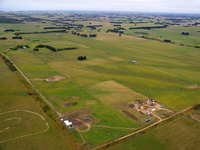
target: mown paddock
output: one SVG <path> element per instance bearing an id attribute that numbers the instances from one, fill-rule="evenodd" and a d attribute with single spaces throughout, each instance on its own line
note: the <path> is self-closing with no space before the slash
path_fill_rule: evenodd
<path id="1" fill-rule="evenodd" d="M 145 117 L 146 116 L 142 117 L 138 114 L 140 113 L 132 109 L 128 106 L 132 101 L 133 103 L 136 99 L 140 99 L 144 101 L 148 99 L 147 97 L 136 92 L 123 85 L 111 80 L 112 81 L 108 81 L 99 83 L 92 85 L 86 87 L 87 91 L 95 97 L 100 100 L 105 104 L 112 108 L 112 109 L 116 109 L 122 114 L 130 119 L 128 116 L 123 113 L 124 110 L 128 111 L 135 115 L 135 116 L 139 116 L 140 119 L 138 119 L 144 123 Z M 135 120 L 133 122 L 137 124 Z"/>
<path id="2" fill-rule="evenodd" d="M 113 150 L 118 149 L 116 150 L 128 149 L 132 149 L 134 146 L 134 149 L 147 149 L 151 150 L 156 149 L 167 149 L 165 150 L 171 149 L 169 150 L 174 149 L 174 150 L 179 149 L 187 149 L 191 150 L 198 149 L 200 148 L 200 137 L 199 139 L 200 132 L 199 127 L 200 129 L 200 123 L 195 120 L 187 116 L 182 116 L 182 117 L 167 123 L 144 134 L 136 137 L 123 143 L 119 145 L 114 146 L 113 148 L 109 148 L 109 150 Z"/>

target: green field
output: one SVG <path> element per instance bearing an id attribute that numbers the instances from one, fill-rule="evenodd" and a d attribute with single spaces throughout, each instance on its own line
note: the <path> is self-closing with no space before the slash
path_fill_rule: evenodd
<path id="1" fill-rule="evenodd" d="M 106 17 L 104 21 L 91 20 L 85 21 L 74 21 L 73 24 L 94 25 L 104 25 L 93 30 L 85 27 L 81 29 L 72 29 L 69 31 L 60 33 L 22 34 L 23 40 L 12 40 L 14 34 L 1 32 L 0 36 L 9 38 L 4 41 L 0 41 L 1 46 L 0 53 L 11 47 L 20 44 L 27 44 L 31 47 L 27 49 L 10 50 L 6 54 L 18 67 L 30 81 L 59 112 L 66 116 L 81 120 L 82 117 L 91 116 L 94 120 L 89 131 L 80 133 L 81 137 L 75 131 L 74 134 L 81 142 L 88 142 L 95 146 L 125 135 L 145 126 L 147 126 L 146 120 L 150 116 L 143 115 L 129 107 L 128 105 L 138 99 L 145 101 L 150 96 L 170 110 L 175 113 L 187 108 L 200 102 L 200 72 L 199 67 L 200 61 L 199 57 L 200 49 L 186 46 L 180 46 L 180 44 L 196 46 L 200 46 L 199 35 L 195 33 L 200 30 L 199 26 L 194 27 L 172 26 L 163 29 L 141 30 L 128 30 L 135 24 L 129 24 L 127 20 L 120 25 L 127 30 L 120 37 L 118 33 L 107 32 L 104 30 L 113 29 L 112 19 Z M 151 131 L 134 139 L 135 143 L 129 142 L 127 149 L 133 146 L 139 147 L 141 143 L 141 149 L 147 149 L 149 144 L 151 149 L 171 149 L 181 148 L 181 139 L 177 138 L 177 143 L 173 143 L 167 132 L 175 134 L 172 129 L 178 124 L 191 132 L 182 136 L 186 138 L 190 134 L 196 131 L 198 124 L 191 125 L 193 120 L 185 116 Z M 26 103 L 17 101 L 15 99 L 25 100 L 27 98 L 35 104 L 33 100 L 23 91 L 23 87 L 19 88 L 20 82 L 13 76 L 11 72 L 6 68 L 8 71 L 2 74 L 2 84 L 6 87 L 0 96 L 6 100 L 1 102 L 2 106 L 6 106 L 2 113 L 8 111 L 15 109 L 36 111 L 42 114 L 37 106 L 33 106 L 27 101 Z M 44 31 L 43 27 L 56 27 L 56 25 L 64 25 L 60 22 L 56 23 L 48 21 L 46 23 L 36 22 L 24 22 L 24 24 L 0 24 L 1 27 L 12 28 L 23 32 Z M 38 44 L 49 45 L 56 48 L 76 47 L 78 48 L 73 50 L 53 51 L 46 48 L 39 48 L 39 51 L 32 51 Z M 143 34 L 150 38 L 157 38 L 161 40 L 169 39 L 176 44 L 162 42 L 136 37 L 139 34 L 134 32 L 144 32 L 149 34 Z M 49 147 L 54 144 L 53 149 L 67 145 L 63 139 L 58 146 L 51 141 L 55 136 L 62 139 L 53 128 L 52 137 L 49 141 Z M 4 122 L 0 131 L 10 123 L 18 121 L 22 112 L 17 113 L 15 118 Z M 97 34 L 97 38 L 86 38 L 76 35 L 71 34 L 71 30 L 81 34 Z M 45 80 L 56 75 L 67 77 L 59 81 L 49 82 Z M 170 117 L 170 112 L 159 110 L 156 114 L 161 117 L 165 114 Z M 137 121 L 122 112 L 126 110 L 139 119 Z M 152 23 L 141 23 L 136 26 L 156 26 Z M 9 89 L 11 83 L 13 89 L 10 95 L 3 93 Z M 78 61 L 78 56 L 85 56 L 88 58 L 83 61 Z M 149 124 L 157 121 L 156 117 L 152 116 Z M 40 126 L 41 130 L 36 131 L 33 127 L 34 132 L 38 132 L 45 129 L 45 124 Z M 189 36 L 181 35 L 182 31 L 191 33 Z M 186 148 L 194 145 L 195 139 Z M 76 104 L 69 107 L 65 105 L 69 103 Z M 28 121 L 30 113 L 24 118 Z M 87 127 L 79 127 L 84 131 Z M 8 99 L 14 98 L 12 101 L 7 102 Z M 7 116 L 1 116 L 3 121 Z M 39 18 L 46 18 L 42 14 Z M 49 130 L 43 133 L 48 135 Z M 117 149 L 124 147 L 121 144 Z M 190 125 L 194 130 L 189 130 Z M 181 130 L 180 135 L 186 130 Z M 132 64 L 133 60 L 138 62 Z M 7 66 L 2 63 L 3 68 Z M 27 124 L 27 128 L 32 125 Z M 160 140 L 163 135 L 164 140 Z M 36 119 L 43 121 L 35 116 Z M 148 144 L 142 144 L 146 141 Z M 164 134 L 162 130 L 166 130 Z M 28 130 L 26 134 L 30 134 Z M 6 76 L 7 73 L 11 76 Z M 14 82 L 9 79 L 14 79 Z"/>
<path id="2" fill-rule="evenodd" d="M 200 125 L 197 121 L 187 116 L 184 116 L 180 118 L 155 129 L 135 138 L 132 139 L 122 144 L 109 149 L 110 150 L 121 150 L 125 149 L 130 150 L 130 149 L 143 150 L 147 149 L 152 150 L 161 150 L 159 149 L 166 150 L 175 150 L 179 149 L 188 150 L 199 149 L 200 147 L 199 129 Z"/>

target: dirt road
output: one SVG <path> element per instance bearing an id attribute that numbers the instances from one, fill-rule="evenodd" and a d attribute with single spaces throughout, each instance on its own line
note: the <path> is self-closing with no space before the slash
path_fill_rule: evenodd
<path id="1" fill-rule="evenodd" d="M 159 122 L 156 122 L 142 129 L 127 135 L 117 139 L 104 144 L 98 146 L 91 149 L 89 150 L 95 150 L 105 146 L 114 143 L 112 142 L 116 142 L 129 137 L 145 130 L 155 125 L 160 123 L 173 117 L 190 109 L 194 107 L 195 106 L 190 106 L 192 107 L 189 107 L 175 114 L 171 114 L 173 115 L 169 117 L 158 121 Z"/>
<path id="2" fill-rule="evenodd" d="M 51 104 L 39 91 L 30 81 L 23 73 L 16 65 L 14 62 L 13 64 L 20 73 L 27 81 L 36 91 L 45 101 L 58 115 L 60 117 L 64 116 L 63 115 L 51 105 Z M 11 63 L 11 60 L 9 59 L 10 58 L 5 55 L 4 54 L 3 52 L 3 56 L 4 56 L 9 60 L 10 60 Z"/>

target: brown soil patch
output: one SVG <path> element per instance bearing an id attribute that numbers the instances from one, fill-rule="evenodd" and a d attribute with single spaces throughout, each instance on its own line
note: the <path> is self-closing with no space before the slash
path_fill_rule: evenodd
<path id="1" fill-rule="evenodd" d="M 61 79 L 67 78 L 62 76 L 56 75 L 52 77 L 45 80 L 48 81 L 53 82 L 63 80 Z"/>
<path id="2" fill-rule="evenodd" d="M 65 106 L 70 107 L 72 107 L 72 103 L 65 103 Z"/>
<path id="3" fill-rule="evenodd" d="M 138 118 L 134 116 L 134 115 L 129 112 L 125 110 L 123 110 L 124 113 L 133 119 L 137 121 L 138 121 Z"/>
<path id="4" fill-rule="evenodd" d="M 181 89 L 199 89 L 200 87 L 196 84 L 192 85 Z"/>
<path id="5" fill-rule="evenodd" d="M 83 122 L 78 120 L 74 118 L 68 118 L 69 121 L 73 123 L 74 126 L 83 126 L 84 125 Z"/>
<path id="6" fill-rule="evenodd" d="M 64 100 L 68 101 L 79 100 L 81 98 L 77 96 L 71 96 L 73 97 L 69 97 Z"/>
<path id="7" fill-rule="evenodd" d="M 95 123 L 92 121 L 96 120 L 91 116 L 90 115 L 82 117 L 79 119 L 86 123 Z"/>
<path id="8" fill-rule="evenodd" d="M 75 110 L 65 113 L 67 117 L 68 115 L 69 117 L 70 118 L 80 118 L 88 115 L 92 113 L 92 111 L 88 108 L 83 108 Z"/>
<path id="9" fill-rule="evenodd" d="M 143 102 L 144 101 L 140 100 L 136 99 L 138 100 L 134 100 L 140 104 L 143 104 Z"/>
<path id="10" fill-rule="evenodd" d="M 128 105 L 130 108 L 134 108 L 136 106 L 134 104 L 130 104 Z"/>

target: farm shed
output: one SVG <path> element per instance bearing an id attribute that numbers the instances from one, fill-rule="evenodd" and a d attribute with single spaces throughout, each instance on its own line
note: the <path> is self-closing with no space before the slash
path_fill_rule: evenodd
<path id="1" fill-rule="evenodd" d="M 73 126 L 72 122 L 71 122 L 67 120 L 64 121 L 64 122 L 67 127 L 72 127 Z"/>

